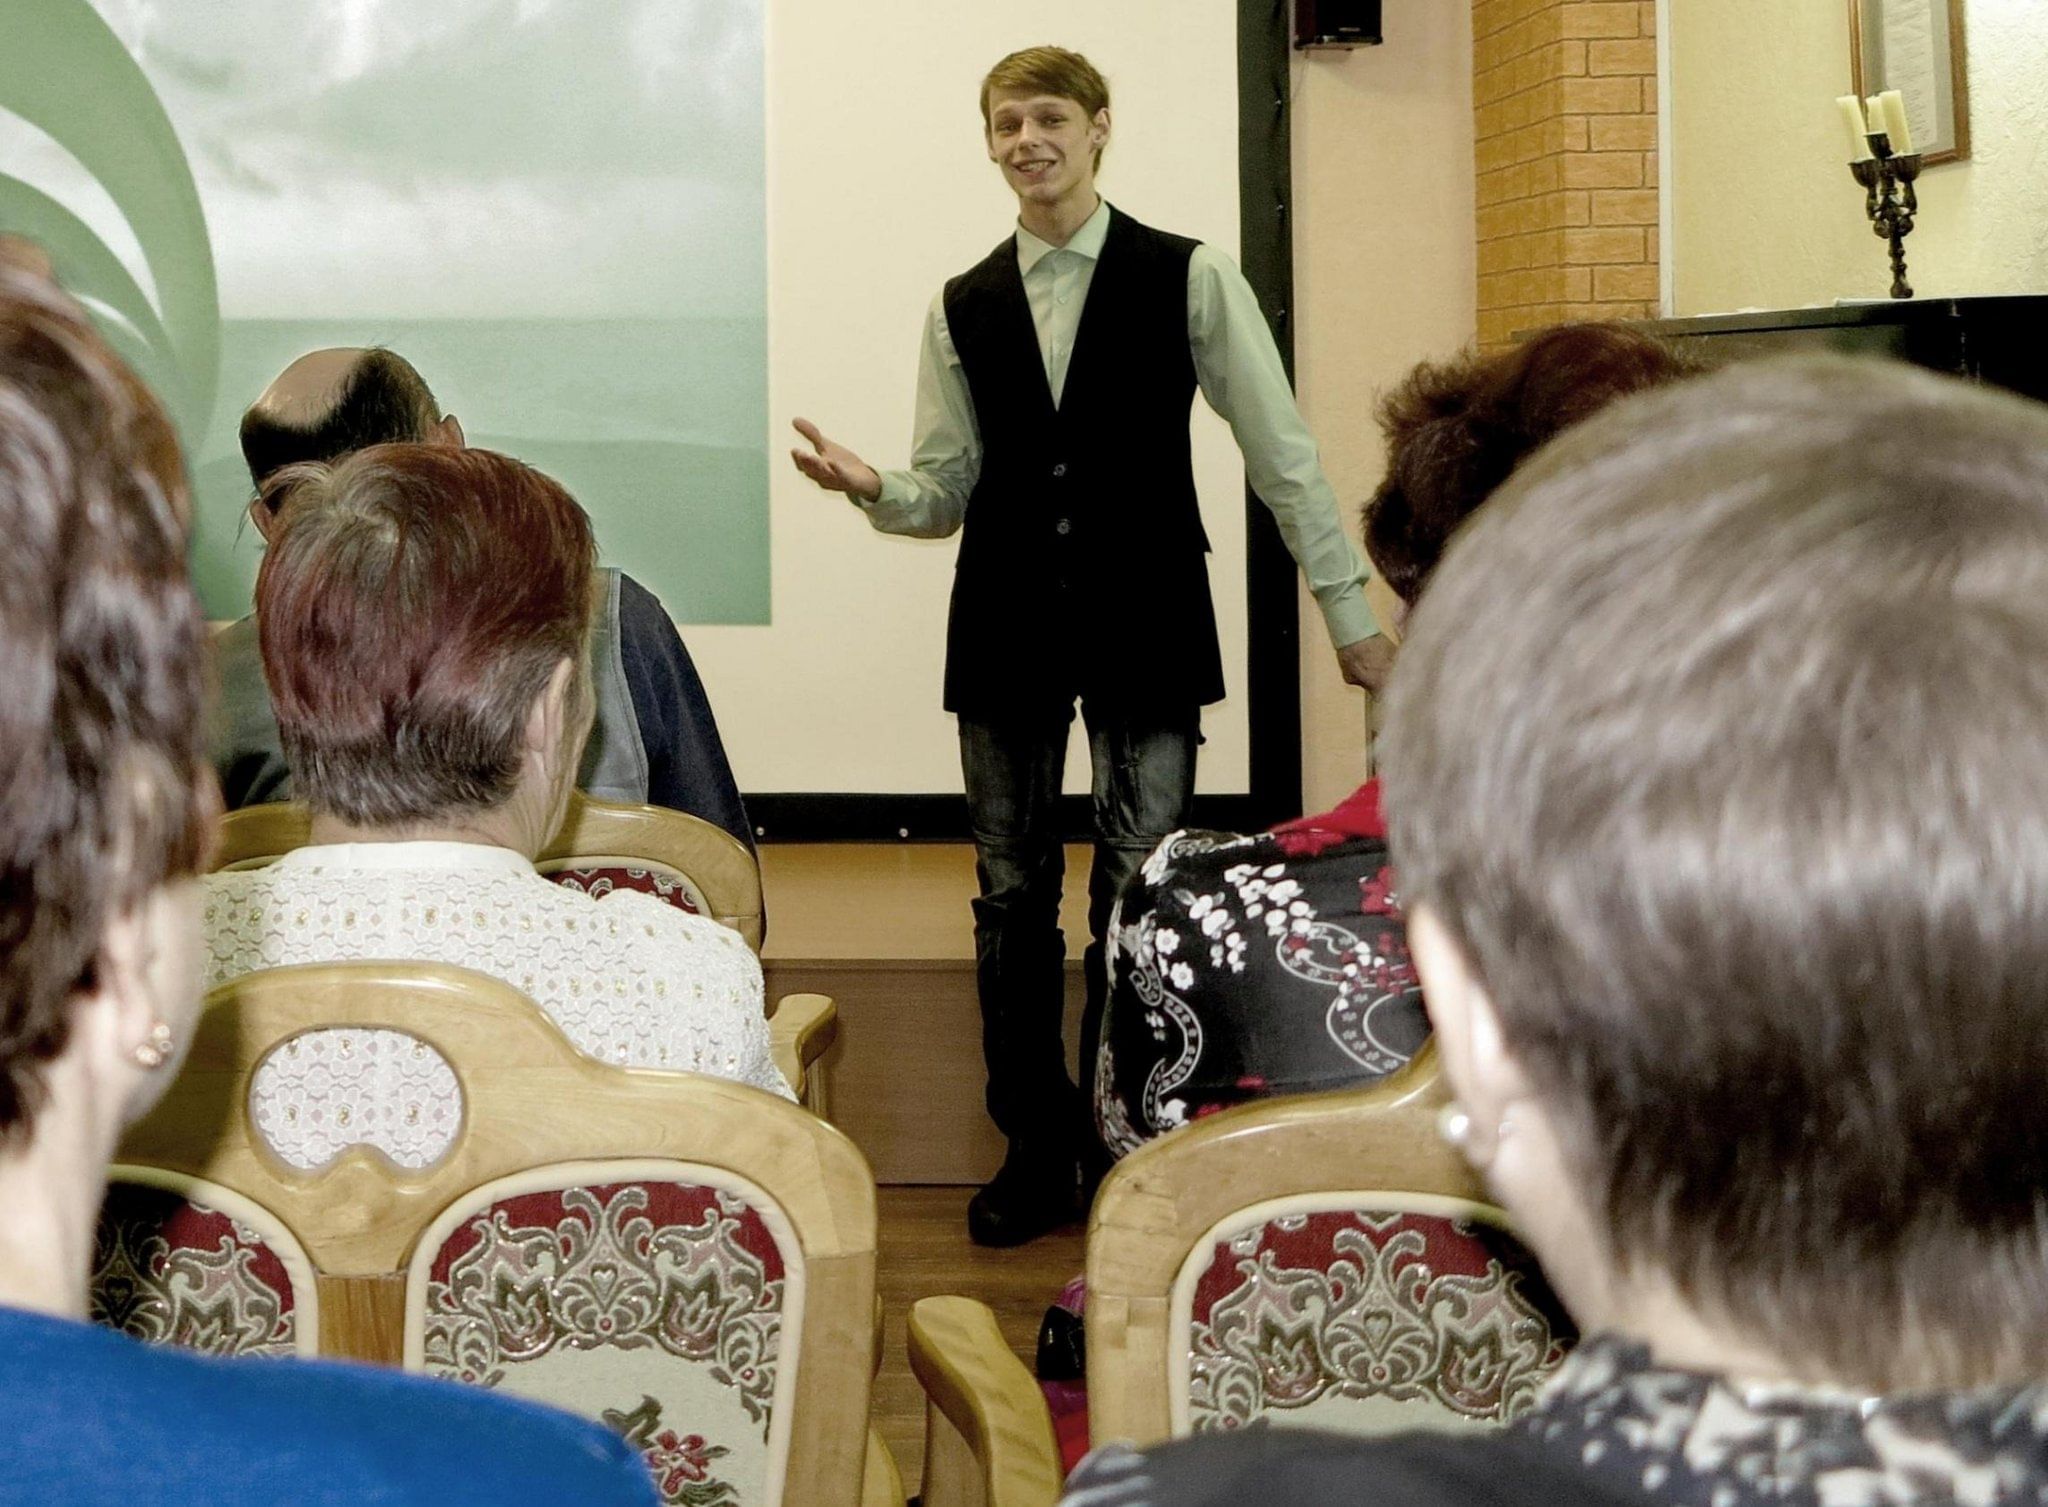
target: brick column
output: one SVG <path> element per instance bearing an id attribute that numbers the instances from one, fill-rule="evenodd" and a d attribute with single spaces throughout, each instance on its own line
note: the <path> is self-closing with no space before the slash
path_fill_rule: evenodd
<path id="1" fill-rule="evenodd" d="M 1478 338 L 1488 350 L 1509 344 L 1514 332 L 1571 319 L 1644 318 L 1658 313 L 1657 99 L 1654 0 L 1473 0 Z"/>

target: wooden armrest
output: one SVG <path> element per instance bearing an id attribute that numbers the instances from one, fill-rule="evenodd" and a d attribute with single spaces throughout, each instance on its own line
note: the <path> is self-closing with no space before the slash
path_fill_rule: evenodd
<path id="1" fill-rule="evenodd" d="M 1060 1456 L 1049 1411 L 1033 1376 L 1005 1343 L 991 1309 L 979 1302 L 959 1296 L 938 1296 L 916 1302 L 908 1318 L 908 1347 L 911 1366 L 927 1397 L 927 1439 L 921 1499 L 924 1507 L 1053 1507 L 1060 1494 L 1062 1478 Z"/>
<path id="2" fill-rule="evenodd" d="M 836 1039 L 838 1029 L 836 1003 L 827 995 L 803 993 L 782 996 L 769 1020 L 771 1046 L 776 1064 L 802 1103 L 821 1118 L 829 1118 L 822 1075 L 810 1071 Z"/>
<path id="3" fill-rule="evenodd" d="M 905 1507 L 905 1496 L 900 1472 L 892 1453 L 876 1431 L 871 1428 L 868 1434 L 862 1482 L 861 1507 Z"/>

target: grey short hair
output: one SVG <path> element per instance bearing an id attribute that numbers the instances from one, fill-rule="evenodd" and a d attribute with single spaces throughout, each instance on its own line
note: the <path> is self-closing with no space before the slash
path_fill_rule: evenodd
<path id="1" fill-rule="evenodd" d="M 1748 365 L 1621 403 L 1570 432 L 1520 470 L 1454 543 L 1415 615 L 1388 709 L 1387 800 L 1403 899 L 1433 910 L 1487 985 L 1512 1048 L 1556 1119 L 1595 1216 L 1622 1268 L 1665 1275 L 1707 1315 L 1830 1378 L 1875 1389 L 1970 1385 L 2048 1375 L 2048 1053 L 2048 409 L 1901 367 L 1827 359 Z"/>

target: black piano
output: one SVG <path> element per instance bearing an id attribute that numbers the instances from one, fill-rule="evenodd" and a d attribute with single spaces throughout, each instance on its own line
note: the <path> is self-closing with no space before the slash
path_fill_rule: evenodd
<path id="1" fill-rule="evenodd" d="M 1889 356 L 1942 372 L 1961 375 L 2048 402 L 2048 294 L 1864 302 L 1786 310 L 1769 310 L 1650 321 L 1646 327 L 1680 343 L 1707 342 L 1716 358 L 1738 359 L 1752 356 L 1819 351 Z"/>

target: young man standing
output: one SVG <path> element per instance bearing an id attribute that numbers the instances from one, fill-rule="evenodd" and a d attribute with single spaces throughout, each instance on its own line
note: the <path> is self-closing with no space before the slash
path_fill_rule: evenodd
<path id="1" fill-rule="evenodd" d="M 1363 599 L 1364 566 L 1346 536 L 1256 298 L 1233 263 L 1210 247 L 1146 227 L 1103 202 L 1094 181 L 1110 131 L 1108 84 L 1085 57 L 1045 46 L 1008 55 L 982 81 L 986 147 L 1019 201 L 1018 230 L 983 261 L 946 284 L 929 311 L 921 357 L 913 467 L 883 474 L 800 418 L 796 466 L 815 483 L 851 497 L 879 531 L 929 538 L 964 530 L 948 626 L 945 707 L 958 715 L 964 782 L 978 858 L 976 944 L 990 1115 L 1010 1142 L 1003 1169 L 970 1203 L 969 1232 L 982 1245 L 1021 1244 L 1071 1219 L 1094 1147 L 1087 1093 L 1104 993 L 1103 933 L 1117 893 L 1151 848 L 1189 818 L 1201 706 L 1222 699 L 1224 684 L 1190 452 L 1189 411 L 1196 387 L 1233 428 L 1253 487 L 1271 510 L 1321 606 L 1346 679 L 1377 689 L 1392 660 Z M 1066 742 L 1077 699 L 1090 737 L 1095 829 L 1081 1087 L 1067 1077 L 1061 1031 L 1064 946 L 1057 922 L 1063 863 L 1056 817 Z"/>

